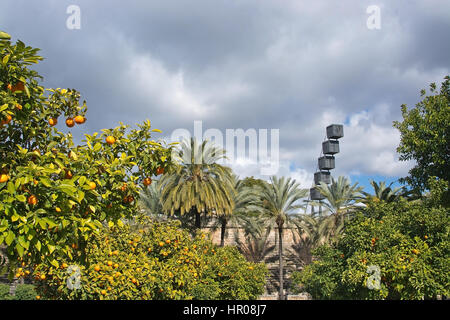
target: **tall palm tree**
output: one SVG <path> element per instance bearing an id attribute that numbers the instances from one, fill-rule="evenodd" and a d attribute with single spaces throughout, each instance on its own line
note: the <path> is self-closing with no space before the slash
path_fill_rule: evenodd
<path id="1" fill-rule="evenodd" d="M 225 214 L 218 212 L 217 213 L 218 218 L 215 225 L 213 225 L 213 230 L 219 226 L 220 226 L 221 230 L 221 239 L 220 246 L 224 246 L 225 239 L 227 227 L 231 226 L 235 227 L 240 226 L 241 222 L 246 222 L 244 219 L 249 212 L 256 212 L 258 209 L 255 204 L 257 201 L 259 187 L 257 186 L 250 188 L 245 184 L 244 180 L 240 180 L 238 176 L 233 174 L 233 183 L 234 187 L 233 200 L 233 209 L 231 214 Z"/>
<path id="2" fill-rule="evenodd" d="M 275 245 L 271 244 L 270 235 L 272 228 L 266 222 L 266 221 L 257 216 L 243 216 L 240 222 L 244 234 L 242 236 L 239 232 L 235 231 L 234 237 L 239 251 L 245 256 L 247 260 L 255 263 L 262 262 L 267 262 L 268 255 L 275 249 Z"/>
<path id="3" fill-rule="evenodd" d="M 358 182 L 351 185 L 349 181 L 346 177 L 340 176 L 336 181 L 333 177 L 330 186 L 322 182 L 316 186 L 320 193 L 324 196 L 326 201 L 322 202 L 312 201 L 307 201 L 314 206 L 324 206 L 328 211 L 330 215 L 322 215 L 323 217 L 320 222 L 319 233 L 325 236 L 326 241 L 330 240 L 334 241 L 343 228 L 344 227 L 345 217 L 353 212 L 357 205 L 362 199 L 361 195 L 362 187 L 358 187 Z"/>
<path id="4" fill-rule="evenodd" d="M 261 197 L 263 200 L 263 204 L 259 207 L 264 216 L 271 224 L 275 224 L 278 231 L 278 237 L 279 271 L 279 279 L 280 283 L 279 292 L 279 299 L 282 300 L 284 288 L 283 284 L 284 280 L 283 273 L 283 228 L 290 220 L 292 214 L 299 209 L 304 207 L 299 201 L 299 200 L 306 197 L 309 192 L 305 189 L 301 189 L 296 181 L 290 178 L 278 178 L 274 176 L 270 178 L 270 183 L 264 184 L 264 185 L 261 191 Z"/>
<path id="5" fill-rule="evenodd" d="M 410 193 L 403 187 L 391 188 L 393 181 L 387 187 L 384 181 L 378 183 L 371 179 L 370 183 L 373 187 L 374 193 L 373 195 L 366 192 L 362 192 L 366 198 L 365 201 L 375 200 L 376 199 L 380 201 L 393 202 L 397 200 L 401 197 L 407 197 Z"/>
<path id="6" fill-rule="evenodd" d="M 296 261 L 296 265 L 302 267 L 312 262 L 312 258 L 311 251 L 326 242 L 326 234 L 321 226 L 323 223 L 325 217 L 317 214 L 305 214 L 300 215 L 294 219 L 294 224 L 297 230 L 297 236 L 293 238 L 293 242 L 292 248 L 290 251 L 290 259 Z"/>
<path id="7" fill-rule="evenodd" d="M 232 172 L 230 168 L 217 164 L 218 161 L 225 158 L 225 150 L 216 147 L 209 141 L 198 142 L 193 138 L 182 142 L 180 147 L 177 151 L 177 156 L 179 163 L 174 173 L 166 175 L 161 178 L 160 185 L 163 211 L 171 215 L 178 211 L 180 215 L 187 213 L 195 216 L 195 228 L 201 229 L 201 213 L 210 214 L 218 213 L 225 214 L 231 214 L 234 206 L 233 200 L 234 194 Z"/>

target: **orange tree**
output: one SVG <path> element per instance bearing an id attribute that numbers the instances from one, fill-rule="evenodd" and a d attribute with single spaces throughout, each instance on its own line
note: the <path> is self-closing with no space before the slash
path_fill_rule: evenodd
<path id="1" fill-rule="evenodd" d="M 450 241 L 449 237 L 450 225 L 448 210 L 442 207 L 430 206 L 429 202 L 411 202 L 401 199 L 395 202 L 373 201 L 361 212 L 357 213 L 347 226 L 341 239 L 336 245 L 319 247 L 314 253 L 316 259 L 301 271 L 293 274 L 293 283 L 300 285 L 316 299 L 430 299 L 439 296 L 450 296 L 450 276 L 448 272 L 450 265 Z"/>
<path id="2" fill-rule="evenodd" d="M 37 280 L 37 289 L 42 299 L 205 299 L 256 299 L 263 291 L 267 270 L 264 264 L 249 263 L 234 247 L 216 247 L 203 233 L 192 238 L 188 232 L 179 228 L 179 221 L 161 223 L 152 221 L 147 217 L 138 217 L 134 223 L 121 226 L 104 227 L 89 243 L 87 248 L 89 265 L 76 266 L 79 270 L 75 272 L 73 262 L 69 258 L 58 267 L 45 264 L 35 267 L 35 276 Z M 73 287 L 79 277 L 79 286 Z"/>
<path id="3" fill-rule="evenodd" d="M 6 252 L 13 268 L 18 262 L 22 267 L 29 264 L 46 263 L 60 268 L 60 259 L 71 259 L 86 262 L 85 248 L 88 240 L 102 227 L 102 223 L 121 223 L 121 218 L 129 217 L 136 212 L 136 200 L 145 179 L 170 167 L 171 148 L 151 139 L 151 122 L 146 121 L 136 129 L 130 130 L 123 123 L 118 128 L 103 130 L 101 134 L 86 135 L 83 145 L 74 146 L 71 134 L 59 131 L 55 125 L 62 118 L 68 128 L 85 123 L 87 108 L 85 102 L 80 104 L 80 93 L 72 89 L 46 89 L 38 83 L 43 78 L 28 67 L 43 59 L 37 55 L 38 50 L 27 46 L 21 41 L 12 44 L 5 33 L 0 33 L 0 245 L 7 244 Z"/>

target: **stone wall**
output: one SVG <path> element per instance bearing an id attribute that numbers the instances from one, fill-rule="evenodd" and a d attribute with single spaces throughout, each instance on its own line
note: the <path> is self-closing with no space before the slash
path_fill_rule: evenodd
<path id="1" fill-rule="evenodd" d="M 283 239 L 284 283 L 285 293 L 288 295 L 287 300 L 306 300 L 305 296 L 302 295 L 298 297 L 290 295 L 290 275 L 295 270 L 301 270 L 302 260 L 305 261 L 310 259 L 308 252 L 300 252 L 300 256 L 298 251 L 299 245 L 299 237 L 293 229 L 285 228 L 283 231 Z M 264 298 L 266 300 L 278 299 L 279 278 L 278 245 L 278 233 L 277 229 L 273 229 L 269 235 L 269 244 L 275 246 L 274 250 L 270 254 L 265 261 L 269 270 L 269 276 L 267 277 Z M 240 241 L 243 241 L 243 237 L 244 233 L 242 229 L 238 228 L 227 228 L 225 235 L 225 245 L 233 246 L 237 245 L 235 240 L 237 236 Z M 210 234 L 211 240 L 218 245 L 220 244 L 221 230 L 220 228 L 214 229 L 210 227 L 201 229 L 206 233 Z"/>

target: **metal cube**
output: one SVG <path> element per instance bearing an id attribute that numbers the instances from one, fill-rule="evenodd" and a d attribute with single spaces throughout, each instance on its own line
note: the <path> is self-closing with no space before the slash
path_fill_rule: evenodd
<path id="1" fill-rule="evenodd" d="M 316 172 L 314 175 L 314 181 L 317 186 L 318 184 L 319 186 L 320 182 L 325 182 L 323 183 L 330 184 L 331 182 L 331 176 L 330 172 L 325 172 L 319 171 L 321 172 Z"/>
<path id="2" fill-rule="evenodd" d="M 314 187 L 312 188 L 310 188 L 310 196 L 311 200 L 322 200 L 326 198 L 321 194 L 319 190 L 318 190 Z"/>
<path id="3" fill-rule="evenodd" d="M 327 170 L 334 169 L 335 167 L 335 157 L 333 156 L 326 155 L 324 156 L 319 158 L 318 161 L 318 165 L 320 170 Z"/>
<path id="4" fill-rule="evenodd" d="M 335 140 L 327 140 L 322 143 L 322 148 L 323 154 L 334 154 L 339 153 L 339 141 Z"/>
<path id="5" fill-rule="evenodd" d="M 327 137 L 329 139 L 338 139 L 344 136 L 343 127 L 343 125 L 335 124 L 333 124 L 326 127 Z"/>

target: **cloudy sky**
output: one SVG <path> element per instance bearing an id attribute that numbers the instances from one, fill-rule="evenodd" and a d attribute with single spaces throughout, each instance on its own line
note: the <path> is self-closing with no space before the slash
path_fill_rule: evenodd
<path id="1" fill-rule="evenodd" d="M 146 1 L 80 0 L 2 0 L 0 15 L 0 28 L 29 45 L 40 48 L 45 60 L 35 67 L 45 78 L 46 87 L 77 88 L 88 104 L 87 124 L 72 131 L 80 140 L 84 131 L 90 133 L 115 126 L 121 121 L 132 125 L 147 118 L 164 133 L 156 138 L 169 138 L 175 129 L 184 128 L 193 132 L 194 120 L 202 121 L 203 130 L 214 127 L 225 134 L 225 129 L 279 129 L 280 157 L 279 175 L 295 177 L 304 187 L 310 187 L 327 125 L 334 123 L 344 123 L 345 137 L 341 139 L 341 152 L 336 157 L 336 169 L 333 174 L 350 176 L 351 180 L 366 186 L 369 179 L 392 181 L 407 174 L 412 163 L 399 162 L 396 150 L 400 135 L 392 126 L 393 120 L 401 120 L 400 105 L 414 106 L 419 100 L 419 91 L 433 82 L 440 83 L 449 72 L 450 64 L 448 33 L 450 29 L 450 0 L 408 0 L 387 1 L 375 0 L 306 1 L 296 0 L 150 0 Z M 244 159 L 236 159 L 232 166 L 240 176 L 260 176 L 260 167 Z M 67 20 L 71 20 L 66 10 L 71 4 L 80 7 L 80 29 L 67 29 Z M 380 9 L 380 29 L 368 28 L 367 22 L 373 13 L 366 10 L 372 4 Z"/>

